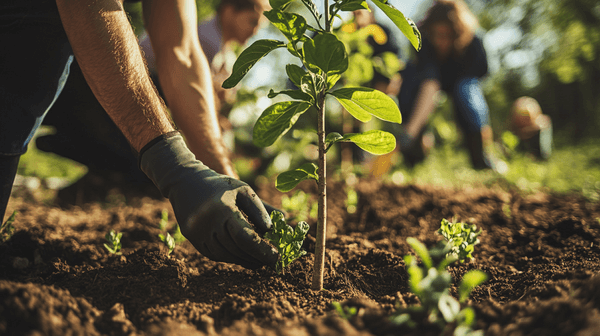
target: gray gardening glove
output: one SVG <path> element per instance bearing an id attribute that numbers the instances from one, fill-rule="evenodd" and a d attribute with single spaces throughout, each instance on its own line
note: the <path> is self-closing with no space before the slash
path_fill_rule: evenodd
<path id="1" fill-rule="evenodd" d="M 181 135 L 177 132 L 172 132 L 154 139 L 140 151 L 140 167 L 159 189 L 163 195 L 170 200 L 183 235 L 194 245 L 199 252 L 212 260 L 238 264 L 244 267 L 252 269 L 266 265 L 274 267 L 278 257 L 277 251 L 260 238 L 255 230 L 262 234 L 269 230 L 272 225 L 269 215 L 256 193 L 245 183 L 225 175 L 218 174 L 197 160 L 187 147 Z M 253 224 L 254 228 L 247 222 L 245 218 Z"/>

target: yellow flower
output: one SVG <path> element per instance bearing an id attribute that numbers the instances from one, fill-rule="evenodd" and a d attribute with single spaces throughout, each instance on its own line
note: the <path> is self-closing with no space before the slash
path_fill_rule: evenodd
<path id="1" fill-rule="evenodd" d="M 369 35 L 373 36 L 374 39 L 377 44 L 382 45 L 386 43 L 387 43 L 388 38 L 385 32 L 379 25 L 375 24 L 371 24 L 365 28 Z"/>
<path id="2" fill-rule="evenodd" d="M 356 31 L 356 24 L 354 23 L 348 23 L 350 24 L 346 24 L 341 27 L 341 30 L 346 33 L 352 33 Z"/>

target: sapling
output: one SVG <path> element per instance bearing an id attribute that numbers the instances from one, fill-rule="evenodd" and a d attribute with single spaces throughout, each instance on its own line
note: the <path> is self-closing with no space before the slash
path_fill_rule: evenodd
<path id="1" fill-rule="evenodd" d="M 291 262 L 307 253 L 303 250 L 301 248 L 306 235 L 309 229 L 309 225 L 305 222 L 301 221 L 293 228 L 287 224 L 282 213 L 278 211 L 271 211 L 271 219 L 273 224 L 273 228 L 265 234 L 265 238 L 271 242 L 277 249 L 280 256 L 276 266 L 277 273 L 281 273 Z"/>
<path id="2" fill-rule="evenodd" d="M 114 230 L 110 230 L 110 232 L 105 235 L 105 239 L 107 240 L 108 244 L 104 243 L 105 248 L 112 254 L 120 255 L 121 253 L 121 243 L 122 233 L 120 232 L 115 232 Z"/>
<path id="3" fill-rule="evenodd" d="M 321 290 L 323 286 L 323 274 L 325 257 L 326 207 L 326 153 L 332 145 L 338 142 L 353 142 L 361 148 L 374 154 L 387 154 L 395 148 L 396 141 L 392 134 L 378 130 L 372 130 L 362 133 L 353 133 L 345 134 L 333 133 L 325 134 L 325 95 L 333 97 L 355 118 L 365 123 L 374 116 L 383 120 L 398 123 L 402 122 L 400 112 L 394 101 L 384 93 L 370 88 L 358 87 L 334 88 L 336 84 L 348 67 L 348 56 L 345 45 L 332 32 L 332 24 L 340 12 L 349 12 L 357 10 L 370 10 L 366 0 L 334 0 L 330 5 L 329 0 L 324 0 L 324 15 L 320 14 L 312 0 L 301 0 L 317 23 L 312 27 L 302 15 L 285 11 L 292 0 L 270 0 L 271 10 L 263 12 L 268 20 L 282 33 L 286 40 L 265 39 L 256 41 L 242 52 L 234 64 L 231 76 L 223 82 L 223 88 L 231 88 L 237 85 L 254 65 L 273 50 L 284 48 L 294 57 L 298 59 L 301 66 L 289 63 L 285 68 L 286 74 L 297 89 L 269 92 L 269 99 L 282 95 L 288 96 L 291 100 L 278 102 L 265 109 L 254 126 L 253 135 L 254 144 L 264 147 L 270 146 L 293 126 L 301 115 L 310 109 L 317 110 L 318 165 L 314 163 L 305 163 L 298 168 L 281 174 L 276 178 L 276 189 L 286 192 L 293 189 L 301 181 L 311 179 L 318 183 L 318 211 L 314 269 L 312 286 L 313 290 Z M 385 1 L 372 0 L 400 29 L 416 49 L 420 49 L 421 41 L 420 33 L 413 22 Z"/>
<path id="4" fill-rule="evenodd" d="M 476 231 L 477 227 L 473 224 L 458 222 L 454 220 L 451 222 L 446 219 L 442 219 L 440 229 L 438 229 L 438 233 L 442 234 L 446 241 L 451 245 L 451 249 L 448 253 L 458 259 L 462 264 L 467 258 L 471 259 L 473 258 L 472 254 L 474 250 L 474 245 L 481 243 L 477 237 L 481 234 L 482 230 Z"/>
<path id="5" fill-rule="evenodd" d="M 461 304 L 465 303 L 473 289 L 487 279 L 487 275 L 480 270 L 471 270 L 464 275 L 458 289 L 458 300 L 451 296 L 449 290 L 452 283 L 452 277 L 446 268 L 458 259 L 454 256 L 448 254 L 452 247 L 449 243 L 441 242 L 431 250 L 427 250 L 426 246 L 416 239 L 411 237 L 406 240 L 422 261 L 420 267 L 415 256 L 407 255 L 404 258 L 409 278 L 410 289 L 420 299 L 421 305 L 404 308 L 398 308 L 396 313 L 392 317 L 392 322 L 414 328 L 424 319 L 428 322 L 437 325 L 440 329 L 445 331 L 450 325 L 454 326 L 454 335 L 483 335 L 482 331 L 475 331 L 471 329 L 475 321 L 475 313 L 472 307 L 461 308 Z"/>
<path id="6" fill-rule="evenodd" d="M 13 225 L 17 212 L 18 211 L 13 211 L 12 215 L 0 226 L 0 243 L 3 243 L 7 241 L 13 236 L 15 229 Z"/>

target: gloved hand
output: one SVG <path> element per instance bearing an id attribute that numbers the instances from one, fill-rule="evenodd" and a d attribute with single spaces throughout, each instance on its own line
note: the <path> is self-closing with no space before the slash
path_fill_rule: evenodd
<path id="1" fill-rule="evenodd" d="M 259 237 L 256 231 L 262 234 L 271 229 L 272 223 L 264 205 L 254 191 L 245 183 L 225 175 L 218 174 L 201 163 L 187 147 L 181 135 L 177 132 L 172 132 L 154 139 L 140 151 L 140 167 L 170 201 L 183 234 L 199 252 L 212 260 L 233 263 L 252 269 L 265 265 L 274 266 L 278 258 L 278 252 Z M 254 225 L 254 229 L 247 221 Z"/>

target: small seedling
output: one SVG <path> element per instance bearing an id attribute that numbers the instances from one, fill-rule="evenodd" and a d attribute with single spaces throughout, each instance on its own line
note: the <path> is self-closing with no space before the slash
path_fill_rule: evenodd
<path id="1" fill-rule="evenodd" d="M 437 233 L 442 234 L 447 241 L 452 247 L 448 254 L 455 256 L 462 264 L 467 258 L 471 259 L 473 258 L 472 254 L 474 250 L 474 245 L 481 243 L 477 237 L 481 234 L 482 230 L 476 231 L 476 227 L 474 224 L 470 224 L 452 221 L 452 223 L 446 219 L 442 219 L 440 228 Z"/>
<path id="2" fill-rule="evenodd" d="M 167 255 L 170 255 L 173 251 L 176 245 L 175 240 L 167 231 L 166 234 L 167 235 L 159 234 L 159 236 L 160 240 L 167 246 L 168 250 Z"/>
<path id="3" fill-rule="evenodd" d="M 13 236 L 15 229 L 13 225 L 16 215 L 17 211 L 13 211 L 12 215 L 7 219 L 7 221 L 0 226 L 0 243 L 3 243 L 7 241 Z"/>
<path id="4" fill-rule="evenodd" d="M 167 249 L 167 255 L 170 255 L 174 250 L 176 245 L 179 245 L 185 241 L 186 239 L 182 234 L 179 226 L 176 222 L 173 234 L 172 236 L 167 230 L 168 222 L 168 210 L 162 210 L 161 215 L 161 219 L 159 223 L 159 229 L 163 232 L 158 235 L 159 239 L 166 245 Z"/>
<path id="5" fill-rule="evenodd" d="M 273 211 L 271 214 L 271 218 L 273 225 L 273 229 L 265 234 L 265 238 L 271 242 L 278 250 L 280 257 L 276 266 L 277 273 L 282 273 L 285 267 L 287 266 L 296 259 L 306 254 L 306 251 L 302 250 L 301 248 L 306 235 L 309 229 L 309 225 L 305 222 L 300 221 L 294 229 L 286 223 L 285 219 L 282 213 L 278 211 Z"/>
<path id="6" fill-rule="evenodd" d="M 105 239 L 109 242 L 108 243 L 104 243 L 105 248 L 112 254 L 120 255 L 121 253 L 121 243 L 122 233 L 120 232 L 116 232 L 112 229 L 110 232 L 105 235 Z"/>
<path id="7" fill-rule="evenodd" d="M 331 303 L 331 304 L 340 317 L 341 317 L 346 320 L 350 319 L 358 313 L 358 308 L 356 307 L 343 307 L 339 302 L 335 301 Z"/>
<path id="8" fill-rule="evenodd" d="M 471 270 L 465 274 L 459 286 L 458 292 L 459 300 L 451 296 L 449 290 L 452 283 L 452 277 L 446 268 L 458 259 L 448 253 L 452 248 L 452 244 L 441 242 L 429 251 L 426 246 L 416 239 L 411 237 L 406 239 L 421 260 L 422 266 L 418 265 L 416 256 L 406 255 L 404 259 L 407 266 L 410 289 L 420 299 L 421 305 L 407 308 L 397 308 L 397 312 L 392 317 L 392 322 L 401 325 L 405 325 L 411 328 L 418 326 L 419 322 L 428 322 L 439 326 L 441 330 L 445 330 L 454 325 L 454 335 L 483 335 L 482 331 L 475 331 L 471 329 L 475 321 L 475 313 L 472 307 L 461 308 L 461 304 L 465 303 L 473 289 L 487 279 L 487 275 L 479 270 Z"/>

